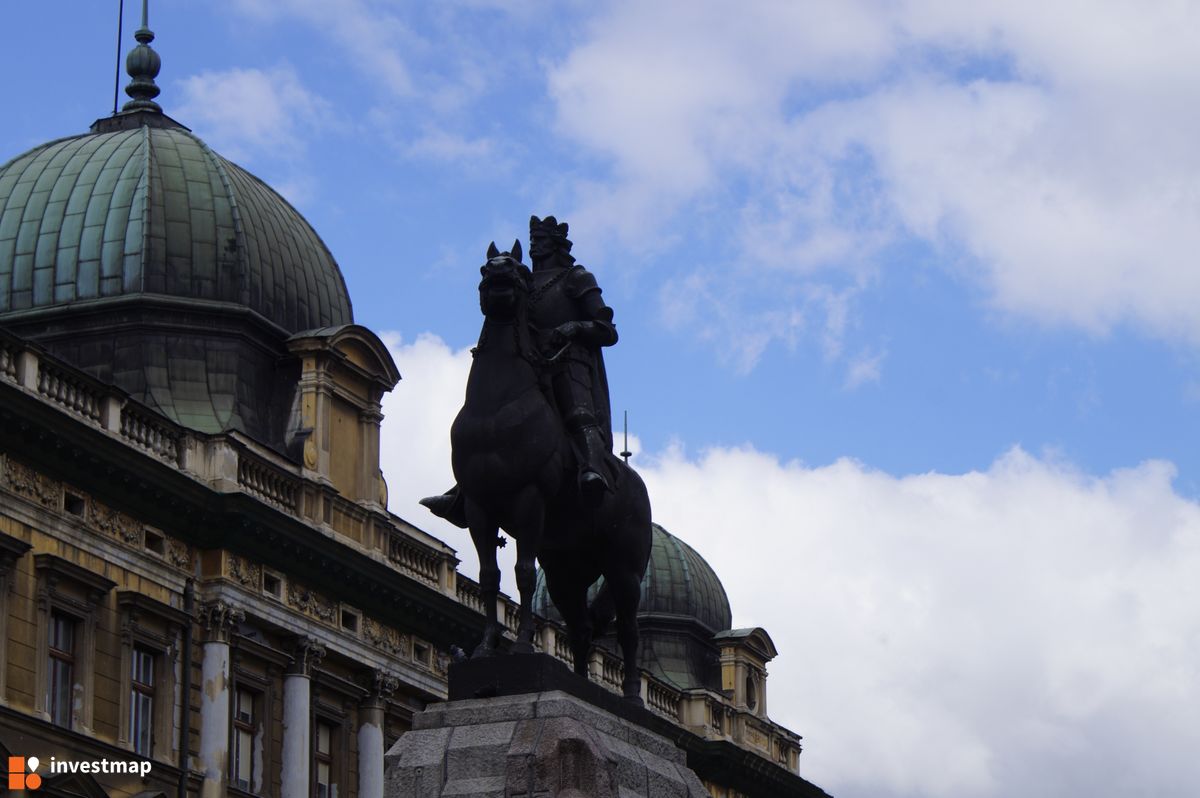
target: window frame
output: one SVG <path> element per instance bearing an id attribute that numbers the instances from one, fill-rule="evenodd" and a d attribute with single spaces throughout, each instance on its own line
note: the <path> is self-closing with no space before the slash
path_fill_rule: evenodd
<path id="1" fill-rule="evenodd" d="M 264 779 L 265 755 L 259 763 L 260 771 L 256 773 L 254 758 L 254 741 L 256 736 L 263 732 L 263 718 L 266 704 L 264 691 L 258 690 L 244 678 L 235 682 L 231 694 L 229 750 L 229 785 L 233 788 L 249 794 L 259 794 Z M 238 773 L 242 761 L 239 742 L 241 734 L 246 734 L 249 740 L 248 761 L 248 778 L 244 786 L 239 780 Z M 239 715 L 242 694 L 250 696 L 251 706 L 248 721 L 242 721 Z M 255 790 L 255 776 L 258 776 L 259 790 Z"/>
<path id="2" fill-rule="evenodd" d="M 273 769 L 275 738 L 275 706 L 277 673 L 270 660 L 255 655 L 254 660 L 266 663 L 265 676 L 248 669 L 242 663 L 247 654 L 254 655 L 267 650 L 240 635 L 233 635 L 229 698 L 228 749 L 226 779 L 230 794 L 271 796 L 278 773 Z M 239 690 L 246 690 L 256 696 L 255 715 L 250 737 L 251 775 L 249 788 L 238 787 L 235 778 L 237 762 L 235 755 L 235 724 L 237 713 L 237 696 Z M 257 772 L 254 766 L 254 739 L 261 734 L 261 756 Z M 254 782 L 257 775 L 257 790 Z"/>
<path id="3" fill-rule="evenodd" d="M 9 597 L 19 561 L 32 548 L 31 544 L 0 531 L 0 640 L 8 641 L 8 634 L 10 607 Z M 0 646 L 0 706 L 7 706 L 8 645 L 4 644 Z"/>
<path id="4" fill-rule="evenodd" d="M 67 728 L 89 735 L 93 735 L 96 631 L 103 613 L 97 612 L 117 583 L 55 554 L 39 553 L 34 556 L 36 581 L 36 604 L 35 615 L 37 632 L 34 713 L 48 722 L 53 722 L 50 705 L 50 643 L 52 615 L 56 613 L 75 618 L 73 683 L 70 722 Z M 74 693 L 77 689 L 80 694 L 76 702 Z"/>
<path id="5" fill-rule="evenodd" d="M 55 607 L 50 610 L 47 644 L 47 692 L 45 698 L 45 708 L 51 723 L 62 728 L 74 729 L 76 718 L 73 708 L 73 695 L 76 683 L 75 677 L 79 656 L 78 647 L 83 619 Z M 60 629 L 68 629 L 70 639 L 67 647 L 58 646 Z M 58 688 L 62 686 L 59 668 L 66 669 L 67 681 L 65 695 L 60 695 Z"/>
<path id="6" fill-rule="evenodd" d="M 312 784 L 310 790 L 312 798 L 333 798 L 337 793 L 337 788 L 343 781 L 341 769 L 339 765 L 340 755 L 344 746 L 344 723 L 322 713 L 315 713 L 313 718 L 312 747 L 311 757 L 312 763 Z M 329 785 L 332 789 L 323 796 L 320 791 L 320 782 L 319 771 L 322 764 L 329 768 Z M 329 750 L 324 752 L 320 751 L 320 734 L 322 727 L 329 731 Z"/>
<path id="7" fill-rule="evenodd" d="M 121 692 L 118 745 L 140 756 L 174 765 L 178 764 L 179 758 L 176 719 L 180 714 L 182 697 L 177 693 L 181 665 L 179 656 L 183 629 L 190 621 L 182 611 L 133 590 L 119 590 L 117 603 L 120 613 L 120 661 L 119 688 Z M 149 754 L 138 751 L 133 735 L 134 695 L 133 676 L 134 652 L 139 649 L 153 658 L 154 680 L 151 698 L 151 739 Z"/>
<path id="8" fill-rule="evenodd" d="M 143 644 L 135 643 L 132 649 L 130 674 L 129 709 L 130 721 L 128 734 L 132 750 L 137 754 L 149 758 L 153 758 L 158 742 L 158 731 L 156 727 L 156 712 L 160 711 L 155 670 L 161 671 L 162 654 L 152 650 Z M 140 679 L 140 670 L 139 665 L 145 663 L 148 667 L 148 678 L 145 682 Z M 146 743 L 144 751 L 140 744 L 144 736 Z M 142 707 L 147 708 L 143 717 Z"/>

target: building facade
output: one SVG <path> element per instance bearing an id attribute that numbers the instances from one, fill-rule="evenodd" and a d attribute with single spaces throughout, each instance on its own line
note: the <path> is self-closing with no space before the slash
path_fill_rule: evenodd
<path id="1" fill-rule="evenodd" d="M 129 62 L 131 100 L 120 113 L 97 121 L 88 133 L 47 143 L 0 166 L 0 633 L 0 745 L 10 764 L 9 784 L 61 796 L 383 796 L 383 755 L 427 704 L 445 699 L 451 646 L 470 647 L 489 612 L 511 622 L 517 609 L 509 600 L 484 608 L 475 582 L 458 573 L 453 549 L 387 510 L 387 487 L 379 468 L 381 400 L 401 378 L 379 337 L 356 323 L 338 264 L 304 218 L 268 186 L 213 151 L 156 105 L 158 61 L 144 22 Z M 730 630 L 728 600 L 711 568 L 685 543 L 657 528 L 654 561 L 644 589 L 644 697 L 649 708 L 677 724 L 690 761 L 715 797 L 824 794 L 799 776 L 800 738 L 767 717 L 766 668 L 776 649 L 764 629 Z M 569 661 L 565 637 L 547 605 L 538 641 L 543 650 Z M 617 689 L 621 662 L 600 645 L 589 663 L 594 679 Z"/>

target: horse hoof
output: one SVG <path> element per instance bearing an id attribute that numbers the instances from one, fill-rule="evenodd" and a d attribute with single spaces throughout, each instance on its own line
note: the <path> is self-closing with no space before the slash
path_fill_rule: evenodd
<path id="1" fill-rule="evenodd" d="M 621 699 L 630 706 L 640 708 L 644 708 L 644 702 L 640 695 L 626 695 Z"/>
<path id="2" fill-rule="evenodd" d="M 535 649 L 532 643 L 526 642 L 518 641 L 512 644 L 510 651 L 515 654 L 529 654 L 534 653 Z"/>
<path id="3" fill-rule="evenodd" d="M 499 652 L 495 648 L 481 644 L 472 651 L 471 659 L 476 659 L 492 657 L 496 656 Z"/>

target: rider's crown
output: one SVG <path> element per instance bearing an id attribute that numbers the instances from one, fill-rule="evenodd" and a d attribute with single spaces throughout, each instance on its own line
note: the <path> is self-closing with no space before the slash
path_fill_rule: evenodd
<path id="1" fill-rule="evenodd" d="M 530 221 L 530 235 L 531 239 L 537 237 L 545 237 L 566 240 L 568 232 L 568 224 L 564 222 L 560 224 L 554 216 L 551 215 L 541 219 L 535 216 L 531 216 Z"/>

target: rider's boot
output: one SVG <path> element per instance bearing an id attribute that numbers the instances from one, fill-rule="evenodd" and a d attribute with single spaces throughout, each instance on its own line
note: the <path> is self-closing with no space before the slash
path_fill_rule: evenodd
<path id="1" fill-rule="evenodd" d="M 594 508 L 600 504 L 607 492 L 611 490 L 608 480 L 604 473 L 604 441 L 597 425 L 586 425 L 577 430 L 574 437 L 582 456 L 583 461 L 579 476 L 579 486 L 582 501 L 585 507 Z"/>
<path id="2" fill-rule="evenodd" d="M 456 484 L 444 494 L 422 498 L 419 502 L 434 514 L 461 528 L 468 528 L 465 512 L 465 506 L 460 489 Z"/>

